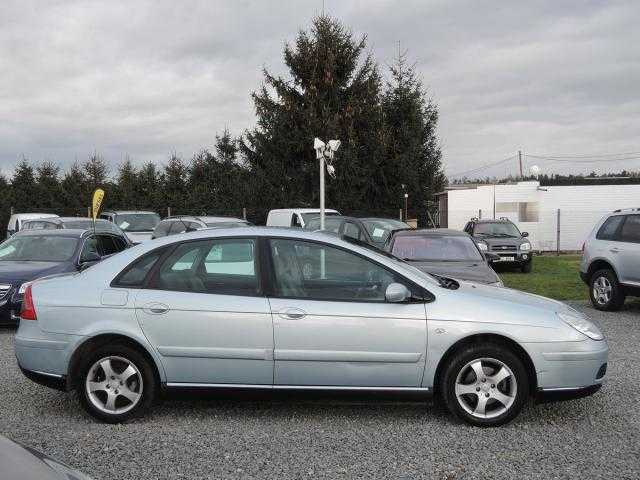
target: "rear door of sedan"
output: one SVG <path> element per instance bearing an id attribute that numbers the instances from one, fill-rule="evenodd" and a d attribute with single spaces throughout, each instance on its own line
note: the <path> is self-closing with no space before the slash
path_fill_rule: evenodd
<path id="1" fill-rule="evenodd" d="M 265 257 L 269 259 L 271 275 L 269 297 L 274 323 L 275 386 L 384 387 L 419 387 L 424 369 L 427 340 L 425 301 L 411 301 L 403 303 L 386 303 L 385 298 L 386 287 L 391 283 L 400 282 L 411 289 L 416 288 L 400 276 L 370 259 L 349 250 L 319 242 L 296 239 L 272 238 L 265 247 Z"/>
<path id="2" fill-rule="evenodd" d="M 135 303 L 136 313 L 144 333 L 162 357 L 168 384 L 230 384 L 273 385 L 273 330 L 268 301 L 263 294 L 260 280 L 256 238 L 219 238 L 194 240 L 179 243 L 162 257 L 151 273 L 147 286 L 137 292 Z"/>

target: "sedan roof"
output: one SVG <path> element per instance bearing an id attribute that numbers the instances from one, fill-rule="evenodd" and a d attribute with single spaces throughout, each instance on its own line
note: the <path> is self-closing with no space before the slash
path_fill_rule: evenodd
<path id="1" fill-rule="evenodd" d="M 91 230 L 81 229 L 31 229 L 27 230 L 22 230 L 13 236 L 51 236 L 72 237 L 79 238 L 86 234 L 91 233 Z"/>
<path id="2" fill-rule="evenodd" d="M 457 230 L 445 228 L 436 228 L 434 229 L 420 229 L 402 230 L 397 232 L 395 236 L 465 236 L 469 235 L 465 232 Z"/>

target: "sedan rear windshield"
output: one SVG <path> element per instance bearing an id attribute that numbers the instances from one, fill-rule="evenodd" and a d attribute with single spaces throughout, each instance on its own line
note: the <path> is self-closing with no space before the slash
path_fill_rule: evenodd
<path id="1" fill-rule="evenodd" d="M 146 232 L 153 231 L 161 220 L 159 215 L 154 213 L 137 213 L 135 214 L 119 214 L 115 216 L 115 222 L 123 231 L 130 232 Z"/>
<path id="2" fill-rule="evenodd" d="M 399 220 L 385 219 L 363 219 L 362 221 L 371 237 L 376 242 L 381 243 L 385 242 L 390 232 L 394 230 L 407 229 L 412 228 L 407 224 Z"/>
<path id="3" fill-rule="evenodd" d="M 0 245 L 0 261 L 32 261 L 55 262 L 61 262 L 70 260 L 73 256 L 79 240 L 77 238 L 58 236 L 30 236 L 13 237 Z"/>
<path id="4" fill-rule="evenodd" d="M 398 236 L 394 242 L 392 252 L 397 257 L 410 261 L 483 261 L 482 257 L 477 247 L 471 238 L 459 236 L 420 236 L 417 235 L 413 236 Z"/>

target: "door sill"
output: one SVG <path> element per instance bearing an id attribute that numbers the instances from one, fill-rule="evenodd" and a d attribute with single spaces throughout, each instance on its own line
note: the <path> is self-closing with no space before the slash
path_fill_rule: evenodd
<path id="1" fill-rule="evenodd" d="M 378 386 L 329 386 L 307 385 L 267 385 L 245 384 L 226 384 L 204 383 L 195 383 L 169 382 L 165 384 L 166 388 L 187 389 L 191 388 L 196 389 L 215 389 L 219 388 L 232 389 L 246 389 L 269 390 L 304 390 L 327 391 L 380 392 L 415 392 L 428 393 L 432 390 L 427 387 L 400 387 Z"/>

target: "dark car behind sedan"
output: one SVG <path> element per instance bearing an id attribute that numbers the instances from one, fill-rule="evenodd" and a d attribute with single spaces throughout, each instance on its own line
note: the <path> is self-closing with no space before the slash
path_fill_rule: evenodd
<path id="1" fill-rule="evenodd" d="M 0 435 L 0 479 L 5 480 L 90 480 L 88 477 L 77 471 L 72 469 L 40 452 L 31 448 L 23 446 L 8 439 Z"/>
<path id="2" fill-rule="evenodd" d="M 380 249 L 384 249 L 388 241 L 389 235 L 394 231 L 408 229 L 412 228 L 409 225 L 399 220 L 383 218 L 361 218 L 338 215 L 332 215 L 325 218 L 325 230 L 337 234 L 338 236 L 351 238 L 371 245 Z M 320 230 L 320 217 L 314 217 L 307 221 L 306 230 L 315 231 Z"/>
<path id="3" fill-rule="evenodd" d="M 502 286 L 500 278 L 488 264 L 487 260 L 470 236 L 463 232 L 447 229 L 430 229 L 426 230 L 408 230 L 396 232 L 390 240 L 389 252 L 425 272 L 449 278 Z"/>
<path id="4" fill-rule="evenodd" d="M 91 231 L 70 229 L 36 230 L 23 230 L 0 244 L 0 325 L 13 325 L 17 324 L 24 291 L 28 283 L 42 277 L 78 271 L 98 262 L 103 258 L 114 254 L 127 248 L 129 244 L 123 236 L 101 231 L 95 234 Z"/>

